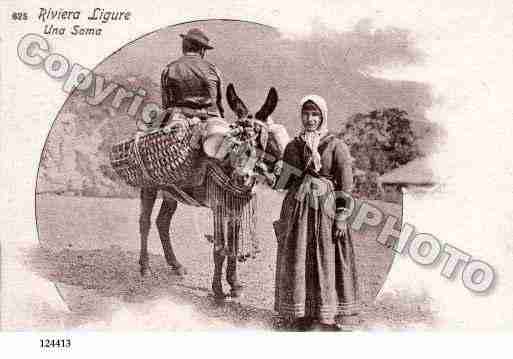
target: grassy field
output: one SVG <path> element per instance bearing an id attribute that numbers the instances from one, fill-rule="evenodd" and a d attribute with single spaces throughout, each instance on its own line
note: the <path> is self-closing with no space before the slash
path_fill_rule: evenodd
<path id="1" fill-rule="evenodd" d="M 240 278 L 246 285 L 244 296 L 237 302 L 222 306 L 215 305 L 209 296 L 213 265 L 211 244 L 203 237 L 213 231 L 209 210 L 180 206 L 172 221 L 171 236 L 178 258 L 189 269 L 189 275 L 182 279 L 174 275 L 165 263 L 155 226 L 150 232 L 149 247 L 152 272 L 144 278 L 140 277 L 137 264 L 139 247 L 138 224 L 138 200 L 103 198 L 60 196 L 50 194 L 38 195 L 36 211 L 41 247 L 27 256 L 27 264 L 37 273 L 56 282 L 72 313 L 66 320 L 66 327 L 74 327 L 97 321 L 111 323 L 118 315 L 120 309 L 128 306 L 143 317 L 151 318 L 157 306 L 164 314 L 169 303 L 191 309 L 199 319 L 195 325 L 180 325 L 153 319 L 149 325 L 142 325 L 151 329 L 233 327 L 269 329 L 277 324 L 273 310 L 274 278 L 276 242 L 271 223 L 279 216 L 282 194 L 264 190 L 259 196 L 258 233 L 262 251 L 257 258 L 239 265 Z M 392 251 L 376 242 L 377 230 L 368 228 L 363 232 L 353 232 L 363 298 L 366 303 L 361 329 L 371 329 L 377 327 L 404 328 L 430 322 L 429 300 L 425 298 L 401 298 L 386 296 L 375 302 L 374 298 L 382 286 L 393 260 Z M 401 208 L 398 204 L 373 202 L 386 212 L 401 217 Z M 158 211 L 159 201 L 154 210 L 153 219 Z M 163 301 L 168 304 L 158 306 Z"/>

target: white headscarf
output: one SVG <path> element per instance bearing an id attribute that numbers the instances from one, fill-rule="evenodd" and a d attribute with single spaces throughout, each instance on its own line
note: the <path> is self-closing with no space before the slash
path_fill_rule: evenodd
<path id="1" fill-rule="evenodd" d="M 316 171 L 319 171 L 321 167 L 321 158 L 319 153 L 318 148 L 320 141 L 328 132 L 328 128 L 327 124 L 328 120 L 328 111 L 326 101 L 321 97 L 317 95 L 308 95 L 302 98 L 300 104 L 300 114 L 301 114 L 304 104 L 309 101 L 313 102 L 320 110 L 322 116 L 322 120 L 317 130 L 308 132 L 303 128 L 301 131 L 300 136 L 305 142 L 312 152 L 312 162 Z"/>

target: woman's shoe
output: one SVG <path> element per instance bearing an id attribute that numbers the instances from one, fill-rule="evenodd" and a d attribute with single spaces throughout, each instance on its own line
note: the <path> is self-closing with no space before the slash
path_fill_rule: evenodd
<path id="1" fill-rule="evenodd" d="M 356 329 L 362 325 L 362 319 L 360 315 L 345 315 L 337 317 L 337 321 L 341 326 L 343 328 L 347 330 L 352 330 Z"/>
<path id="2" fill-rule="evenodd" d="M 300 317 L 302 318 L 297 318 L 293 319 L 289 318 L 281 318 L 281 323 L 278 324 L 278 326 L 281 330 L 297 332 L 302 332 L 307 331 L 309 330 L 312 323 L 312 319 L 308 317 Z"/>
<path id="3" fill-rule="evenodd" d="M 343 331 L 342 327 L 335 323 L 329 323 L 331 324 L 325 323 L 321 323 L 319 322 L 312 325 L 311 328 L 312 331 L 327 332 L 336 332 Z"/>
<path id="4" fill-rule="evenodd" d="M 312 319 L 308 317 L 302 317 L 295 319 L 292 323 L 292 330 L 299 331 L 308 331 L 310 328 L 312 324 Z"/>

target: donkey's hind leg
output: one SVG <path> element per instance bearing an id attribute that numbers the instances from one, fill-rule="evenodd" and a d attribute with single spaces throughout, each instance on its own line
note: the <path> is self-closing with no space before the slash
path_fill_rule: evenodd
<path id="1" fill-rule="evenodd" d="M 170 223 L 175 212 L 177 208 L 177 201 L 168 197 L 164 197 L 156 222 L 159 234 L 165 257 L 168 264 L 175 270 L 178 275 L 185 275 L 187 272 L 186 268 L 178 261 L 175 254 L 171 243 L 169 231 L 170 229 Z"/>
<path id="2" fill-rule="evenodd" d="M 148 235 L 150 230 L 151 222 L 151 217 L 152 211 L 156 198 L 158 190 L 155 188 L 142 188 L 140 194 L 140 211 L 139 224 L 141 245 L 140 248 L 140 257 L 139 262 L 141 275 L 144 276 L 149 268 L 148 243 Z"/>

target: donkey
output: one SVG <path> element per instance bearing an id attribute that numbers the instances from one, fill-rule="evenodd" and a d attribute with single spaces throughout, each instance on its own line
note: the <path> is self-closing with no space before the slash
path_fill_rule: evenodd
<path id="1" fill-rule="evenodd" d="M 185 266 L 180 263 L 173 249 L 169 233 L 171 220 L 177 208 L 178 202 L 188 204 L 172 188 L 164 187 L 146 187 L 141 189 L 140 196 L 141 209 L 139 219 L 141 244 L 139 261 L 141 274 L 143 277 L 149 268 L 149 261 L 147 244 L 149 231 L 151 226 L 150 219 L 157 196 L 159 190 L 163 191 L 164 196 L 156 221 L 156 225 L 161 242 L 166 261 L 176 274 L 182 276 L 188 274 Z M 226 211 L 220 212 L 208 205 L 208 191 L 204 191 L 206 181 L 198 188 L 180 188 L 204 206 L 211 208 L 214 216 L 214 233 L 223 233 L 221 243 L 214 243 L 213 256 L 215 268 L 212 281 L 212 289 L 215 297 L 219 299 L 237 297 L 242 293 L 243 285 L 239 282 L 237 274 L 237 257 L 228 255 L 226 271 L 226 279 L 231 288 L 229 295 L 223 292 L 222 277 L 226 251 L 227 246 L 237 247 L 240 234 L 240 227 L 236 225 L 231 225 L 232 221 L 228 221 L 228 233 L 224 233 L 223 222 L 218 219 L 219 213 L 229 213 L 230 208 Z M 284 146 L 268 130 L 268 118 L 275 109 L 278 101 L 277 91 L 272 87 L 269 91 L 264 104 L 253 116 L 243 102 L 237 95 L 232 84 L 228 84 L 226 96 L 229 106 L 237 117 L 236 124 L 240 124 L 248 128 L 256 129 L 256 139 L 253 150 L 263 151 L 264 156 L 263 161 L 264 165 L 272 169 L 275 163 L 281 158 Z M 256 172 L 250 172 L 246 177 L 253 177 L 257 176 Z M 247 189 L 251 191 L 255 181 L 252 182 Z"/>

